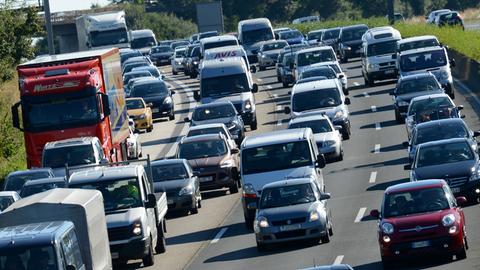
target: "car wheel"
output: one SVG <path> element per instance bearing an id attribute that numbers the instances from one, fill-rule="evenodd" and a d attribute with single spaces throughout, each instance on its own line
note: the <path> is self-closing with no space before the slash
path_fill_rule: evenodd
<path id="1" fill-rule="evenodd" d="M 349 95 L 349 90 L 347 89 L 343 89 L 344 96 L 345 95 Z"/>
<path id="2" fill-rule="evenodd" d="M 375 86 L 375 82 L 374 79 L 367 75 L 368 77 L 368 86 L 370 87 L 374 87 Z"/>
<path id="3" fill-rule="evenodd" d="M 265 252 L 267 249 L 266 245 L 262 243 L 259 243 L 257 240 L 256 244 L 258 253 L 259 252 Z"/>
<path id="4" fill-rule="evenodd" d="M 172 111 L 170 115 L 169 116 L 169 120 L 172 121 L 170 120 L 175 120 L 175 113 L 172 108 Z"/>
<path id="5" fill-rule="evenodd" d="M 337 161 L 343 161 L 344 155 L 343 147 L 342 149 L 341 147 L 339 158 L 338 156 Z"/>
<path id="6" fill-rule="evenodd" d="M 282 83 L 282 84 L 284 88 L 290 87 L 289 86 L 289 84 L 285 82 Z"/>
<path id="7" fill-rule="evenodd" d="M 342 62 L 344 63 L 348 63 L 348 58 L 346 55 L 344 58 L 343 56 Z"/>
<path id="8" fill-rule="evenodd" d="M 198 212 L 198 199 L 195 203 L 195 205 L 190 211 L 191 214 L 198 214 L 199 210 Z"/>
<path id="9" fill-rule="evenodd" d="M 154 258 L 154 254 L 152 238 L 150 235 L 149 243 L 150 241 L 150 246 L 148 252 L 148 253 L 142 260 L 143 264 L 145 267 L 149 266 L 153 266 L 154 264 L 155 259 Z"/>
<path id="10" fill-rule="evenodd" d="M 395 119 L 397 123 L 404 123 L 404 119 L 405 120 L 400 114 L 397 109 L 396 111 L 395 109 Z"/>
<path id="11" fill-rule="evenodd" d="M 152 132 L 153 128 L 153 124 L 152 126 L 146 129 L 146 130 L 148 133 Z"/>
<path id="12" fill-rule="evenodd" d="M 251 130 L 256 130 L 257 128 L 257 120 L 255 119 L 250 125 Z"/>
<path id="13" fill-rule="evenodd" d="M 345 127 L 342 131 L 342 136 L 343 140 L 349 140 L 350 138 L 350 130 L 347 130 Z"/>
<path id="14" fill-rule="evenodd" d="M 192 79 L 197 77 L 196 73 L 195 72 L 191 72 L 190 74 L 190 78 L 192 78 Z"/>
<path id="15" fill-rule="evenodd" d="M 202 198 L 198 199 L 198 208 L 202 208 L 202 199 L 200 199 Z"/>
<path id="16" fill-rule="evenodd" d="M 279 76 L 277 76 L 277 81 L 278 83 L 282 82 L 281 77 Z"/>
<path id="17" fill-rule="evenodd" d="M 327 231 L 324 236 L 322 236 L 320 240 L 323 244 L 331 242 L 330 241 L 330 236 L 328 231 Z"/>
<path id="18" fill-rule="evenodd" d="M 451 99 L 455 99 L 455 94 L 452 88 L 452 91 L 449 95 Z"/>
<path id="19" fill-rule="evenodd" d="M 260 65 L 259 66 L 259 70 L 262 71 L 266 70 L 266 68 Z"/>
<path id="20" fill-rule="evenodd" d="M 230 194 L 238 193 L 239 189 L 238 188 L 237 182 L 238 182 L 236 179 L 235 181 L 229 188 Z"/>

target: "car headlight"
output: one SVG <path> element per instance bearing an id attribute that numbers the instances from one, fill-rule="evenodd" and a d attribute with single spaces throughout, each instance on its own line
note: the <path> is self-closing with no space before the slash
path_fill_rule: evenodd
<path id="1" fill-rule="evenodd" d="M 329 147 L 327 146 L 331 146 L 335 144 L 336 142 L 337 141 L 329 140 L 328 141 L 324 141 L 323 145 Z"/>
<path id="2" fill-rule="evenodd" d="M 471 167 L 473 168 L 471 168 L 472 174 L 469 179 L 469 181 L 476 181 L 480 180 L 480 168 Z"/>
<path id="3" fill-rule="evenodd" d="M 450 75 L 447 71 L 443 71 L 439 73 L 439 80 L 440 80 L 444 81 L 449 80 Z"/>
<path id="4" fill-rule="evenodd" d="M 267 218 L 262 216 L 259 216 L 258 218 L 257 216 L 256 223 L 259 228 L 265 228 L 269 227 L 269 224 Z"/>
<path id="5" fill-rule="evenodd" d="M 444 227 L 448 227 L 452 226 L 455 222 L 455 216 L 452 214 L 449 214 L 445 215 L 442 219 L 442 223 Z"/>
<path id="6" fill-rule="evenodd" d="M 223 168 L 227 168 L 232 167 L 234 166 L 234 162 L 231 160 L 227 160 L 225 161 L 222 163 L 221 163 L 220 167 Z"/>
<path id="7" fill-rule="evenodd" d="M 387 235 L 393 234 L 394 230 L 394 226 L 390 223 L 383 223 L 381 226 L 382 232 L 385 234 L 389 234 Z"/>
<path id="8" fill-rule="evenodd" d="M 172 102 L 172 98 L 170 97 L 166 97 L 163 102 L 163 104 L 171 104 Z"/>
<path id="9" fill-rule="evenodd" d="M 335 114 L 333 118 L 335 119 L 342 118 L 344 115 L 344 111 L 342 110 L 338 110 Z"/>
<path id="10" fill-rule="evenodd" d="M 179 196 L 185 195 L 189 195 L 193 193 L 193 187 L 192 185 L 188 185 L 188 186 L 182 188 L 179 192 Z"/>
<path id="11" fill-rule="evenodd" d="M 193 61 L 194 66 L 195 65 L 198 65 L 198 61 Z"/>
<path id="12" fill-rule="evenodd" d="M 250 100 L 247 100 L 245 103 L 244 108 L 245 106 L 245 110 L 251 110 L 252 109 L 252 105 Z"/>
<path id="13" fill-rule="evenodd" d="M 261 57 L 262 58 L 266 58 L 267 56 L 262 54 Z"/>
<path id="14" fill-rule="evenodd" d="M 367 68 L 370 69 L 375 69 L 376 68 L 376 64 L 368 64 Z"/>
<path id="15" fill-rule="evenodd" d="M 140 221 L 136 221 L 135 223 L 134 221 L 132 233 L 137 236 L 142 234 L 142 225 Z"/>
<path id="16" fill-rule="evenodd" d="M 243 197 L 255 198 L 257 197 L 257 193 L 255 189 L 252 184 L 248 183 L 243 185 L 243 189 L 242 191 Z"/>
<path id="17" fill-rule="evenodd" d="M 344 50 L 351 50 L 351 47 L 349 46 L 343 46 Z"/>
<path id="18" fill-rule="evenodd" d="M 397 103 L 399 107 L 402 107 L 409 106 L 409 103 L 405 101 L 401 100 L 399 101 L 397 102 L 399 103 Z"/>
<path id="19" fill-rule="evenodd" d="M 315 210 L 311 212 L 310 211 L 309 217 L 309 221 L 311 222 L 319 220 L 320 216 L 319 213 Z"/>

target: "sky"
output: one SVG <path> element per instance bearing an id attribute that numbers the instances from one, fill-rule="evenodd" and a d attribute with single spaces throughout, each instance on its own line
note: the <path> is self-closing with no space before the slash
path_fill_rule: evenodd
<path id="1" fill-rule="evenodd" d="M 50 0 L 50 6 L 51 12 L 55 12 L 66 11 L 74 10 L 89 9 L 91 5 L 92 4 L 98 4 L 102 6 L 103 6 L 109 3 L 109 1 L 107 0 Z"/>

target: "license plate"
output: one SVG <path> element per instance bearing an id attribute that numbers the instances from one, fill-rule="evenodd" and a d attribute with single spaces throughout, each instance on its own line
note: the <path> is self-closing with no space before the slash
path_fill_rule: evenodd
<path id="1" fill-rule="evenodd" d="M 412 244 L 412 248 L 421 248 L 430 246 L 430 242 L 428 241 L 422 241 L 418 242 L 413 242 Z"/>
<path id="2" fill-rule="evenodd" d="M 119 258 L 119 254 L 120 253 L 115 252 L 111 253 L 111 258 L 114 259 L 118 259 Z"/>
<path id="3" fill-rule="evenodd" d="M 385 70 L 384 73 L 387 74 L 393 74 L 394 72 L 394 70 Z"/>
<path id="4" fill-rule="evenodd" d="M 208 182 L 213 180 L 213 177 L 209 176 L 211 177 L 201 177 L 199 178 L 199 182 Z"/>
<path id="5" fill-rule="evenodd" d="M 460 188 L 458 187 L 454 188 L 451 188 L 451 191 L 454 193 L 459 193 L 460 192 Z"/>
<path id="6" fill-rule="evenodd" d="M 167 199 L 167 204 L 173 204 L 174 200 L 173 202 L 173 199 Z"/>
<path id="7" fill-rule="evenodd" d="M 154 113 L 158 113 L 160 111 L 159 108 L 153 108 L 152 111 Z"/>
<path id="8" fill-rule="evenodd" d="M 291 225 L 284 225 L 280 227 L 280 231 L 289 231 L 296 230 L 301 228 L 301 224 L 295 224 Z"/>

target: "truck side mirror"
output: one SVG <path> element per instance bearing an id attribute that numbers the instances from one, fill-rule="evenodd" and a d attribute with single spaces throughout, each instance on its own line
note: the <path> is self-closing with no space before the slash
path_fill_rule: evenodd
<path id="1" fill-rule="evenodd" d="M 199 91 L 198 90 L 193 92 L 193 96 L 195 101 L 200 101 L 201 98 L 200 97 Z"/>
<path id="2" fill-rule="evenodd" d="M 258 91 L 258 85 L 255 83 L 253 83 L 252 87 L 252 91 L 253 93 L 257 93 Z"/>
<path id="3" fill-rule="evenodd" d="M 21 102 L 17 102 L 11 107 L 12 117 L 13 127 L 14 127 L 20 130 L 20 131 L 24 131 L 24 130 L 20 125 L 20 120 L 18 107 L 19 108 L 21 104 Z"/>
<path id="4" fill-rule="evenodd" d="M 145 204 L 145 207 L 148 208 L 155 208 L 156 206 L 156 202 L 157 204 L 156 198 L 154 194 L 148 194 L 147 196 L 147 200 Z"/>
<path id="5" fill-rule="evenodd" d="M 109 97 L 105 94 L 101 94 L 102 103 L 104 116 L 106 117 L 110 115 L 111 113 L 111 111 L 109 105 Z"/>

